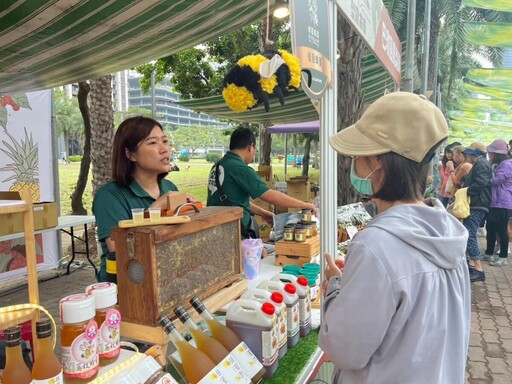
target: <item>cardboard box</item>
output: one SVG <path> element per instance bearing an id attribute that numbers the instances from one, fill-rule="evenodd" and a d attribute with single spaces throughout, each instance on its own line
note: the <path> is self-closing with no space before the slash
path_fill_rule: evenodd
<path id="1" fill-rule="evenodd" d="M 37 230 L 53 227 L 58 225 L 58 219 L 57 204 L 54 202 L 33 203 L 34 221 L 34 229 Z M 0 236 L 22 232 L 24 231 L 23 220 L 23 213 L 16 213 L 12 214 L 7 214 L 2 216 L 2 224 L 0 227 Z M 0 200 L 21 200 L 21 197 L 18 192 L 0 192 Z"/>
<path id="2" fill-rule="evenodd" d="M 253 203 L 258 206 L 262 208 L 271 212 L 273 212 L 273 205 L 259 198 L 255 198 L 257 199 L 253 199 L 252 202 Z"/>
<path id="3" fill-rule="evenodd" d="M 260 177 L 270 188 L 274 188 L 274 182 L 272 166 L 268 166 L 260 165 L 259 164 L 257 173 Z"/>
<path id="4" fill-rule="evenodd" d="M 270 237 L 271 227 L 272 229 L 272 224 L 270 224 L 260 216 L 256 215 L 255 214 L 254 219 L 255 221 L 258 226 L 259 236 L 262 240 L 263 241 L 268 241 Z"/>
<path id="5" fill-rule="evenodd" d="M 187 196 L 185 192 L 169 192 L 167 195 L 167 210 L 171 211 L 172 210 L 176 209 L 179 205 L 187 203 Z"/>
<path id="6" fill-rule="evenodd" d="M 310 202 L 310 182 L 308 177 L 294 177 L 287 180 L 287 194 L 292 197 L 305 202 Z"/>

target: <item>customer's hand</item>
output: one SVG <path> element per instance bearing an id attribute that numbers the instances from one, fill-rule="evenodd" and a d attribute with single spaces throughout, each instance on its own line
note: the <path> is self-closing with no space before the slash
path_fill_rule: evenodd
<path id="1" fill-rule="evenodd" d="M 322 290 L 324 297 L 326 294 L 328 283 L 331 277 L 337 276 L 341 277 L 344 266 L 344 262 L 340 259 L 334 259 L 331 254 L 326 252 L 324 255 L 326 263 L 326 266 L 324 271 L 324 275 L 325 279 L 322 284 Z"/>

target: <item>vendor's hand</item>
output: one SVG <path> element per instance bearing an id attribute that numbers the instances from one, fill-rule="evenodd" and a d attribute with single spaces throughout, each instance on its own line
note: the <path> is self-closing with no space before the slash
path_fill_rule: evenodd
<path id="1" fill-rule="evenodd" d="M 273 219 L 275 215 L 275 214 L 271 212 L 266 210 L 263 210 L 257 214 L 262 217 L 266 222 L 272 225 L 273 225 Z"/>
<path id="2" fill-rule="evenodd" d="M 310 209 L 312 210 L 312 214 L 316 216 L 318 216 L 318 209 L 314 204 L 310 203 L 309 203 L 303 208 Z"/>

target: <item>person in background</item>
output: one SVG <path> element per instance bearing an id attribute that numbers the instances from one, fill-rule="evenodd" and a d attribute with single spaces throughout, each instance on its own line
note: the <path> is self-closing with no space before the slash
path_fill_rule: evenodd
<path id="1" fill-rule="evenodd" d="M 487 222 L 487 243 L 485 255 L 490 258 L 489 264 L 495 266 L 502 266 L 507 264 L 509 238 L 507 229 L 509 220 L 512 216 L 512 160 L 508 157 L 507 144 L 504 140 L 496 139 L 487 148 L 487 150 L 491 164 L 495 166 L 492 178 L 492 185 L 491 200 Z M 500 244 L 499 256 L 490 257 L 494 252 L 497 236 L 499 236 Z"/>
<path id="2" fill-rule="evenodd" d="M 116 227 L 121 219 L 131 219 L 131 208 L 162 208 L 167 206 L 167 193 L 179 190 L 170 180 L 165 179 L 170 170 L 170 146 L 169 141 L 160 123 L 148 117 L 139 116 L 126 119 L 119 126 L 114 137 L 112 159 L 112 181 L 100 188 L 94 197 L 92 209 L 96 219 L 97 229 L 97 234 L 102 250 L 100 269 L 97 278 L 98 282 L 109 281 L 116 282 L 115 244 L 111 237 L 111 228 Z"/>
<path id="3" fill-rule="evenodd" d="M 464 187 L 468 187 L 468 196 L 470 199 L 470 216 L 463 220 L 464 225 L 468 231 L 467 254 L 470 260 L 468 264 L 470 271 L 470 278 L 471 282 L 485 281 L 485 274 L 480 260 L 481 256 L 477 238 L 477 231 L 488 212 L 491 199 L 491 188 L 492 172 L 490 164 L 486 159 L 486 146 L 482 143 L 478 142 L 474 142 L 462 152 L 473 165 L 464 182 Z"/>
<path id="4" fill-rule="evenodd" d="M 471 163 L 467 161 L 466 156 L 462 152 L 466 149 L 463 145 L 458 145 L 453 148 L 453 156 L 454 162 L 458 165 L 455 170 L 450 176 L 452 185 L 452 188 L 447 192 L 450 197 L 450 199 L 454 197 L 456 192 L 463 186 L 466 175 L 471 171 L 472 165 Z"/>
<path id="5" fill-rule="evenodd" d="M 463 384 L 464 380 L 470 330 L 471 292 L 465 254 L 467 231 L 459 221 L 448 213 L 437 199 L 422 200 L 422 196 L 429 168 L 429 163 L 437 148 L 448 135 L 448 127 L 442 112 L 422 95 L 405 92 L 388 93 L 370 105 L 358 122 L 330 137 L 330 144 L 338 152 L 346 156 L 353 156 L 350 180 L 355 189 L 362 193 L 372 195 L 380 211 L 362 231 L 358 232 L 351 240 L 342 272 L 331 255 L 325 253 L 326 263 L 325 276 L 328 281 L 324 295 L 324 315 L 319 334 L 319 346 L 334 363 L 335 371 L 332 383 L 368 383 Z"/>
<path id="6" fill-rule="evenodd" d="M 446 190 L 447 183 L 451 175 L 454 171 L 454 164 L 452 160 L 453 151 L 450 146 L 446 146 L 444 150 L 444 155 L 441 160 L 441 164 L 439 166 L 439 171 L 441 178 L 441 185 L 440 190 L 438 196 L 439 199 L 442 203 L 445 208 L 448 204 L 449 198 L 450 197 Z"/>
<path id="7" fill-rule="evenodd" d="M 255 237 L 251 229 L 251 215 L 259 215 L 272 225 L 275 214 L 251 202 L 250 198 L 254 199 L 259 198 L 268 203 L 283 207 L 294 208 L 311 209 L 313 214 L 317 215 L 317 209 L 315 205 L 296 199 L 276 190 L 272 190 L 262 180 L 252 167 L 247 166 L 254 161 L 256 153 L 256 139 L 254 133 L 248 128 L 237 128 L 232 134 L 230 140 L 230 150 L 211 169 L 209 176 L 207 199 L 207 206 L 238 206 L 243 208 L 243 217 L 241 223 L 242 238 Z"/>

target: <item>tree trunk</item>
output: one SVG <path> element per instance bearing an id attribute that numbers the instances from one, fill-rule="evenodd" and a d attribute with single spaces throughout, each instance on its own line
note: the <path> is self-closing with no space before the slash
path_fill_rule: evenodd
<path id="1" fill-rule="evenodd" d="M 435 71 L 439 72 L 435 65 L 436 59 L 436 42 L 439 36 L 441 24 L 440 17 L 436 12 L 435 14 L 436 10 L 433 6 L 431 20 L 430 38 L 429 47 L 429 60 L 428 73 L 427 90 L 432 90 L 434 95 L 436 90 L 437 85 L 433 83 L 435 78 Z M 432 96 L 431 100 L 435 99 Z"/>
<path id="2" fill-rule="evenodd" d="M 310 153 L 311 147 L 311 143 L 315 137 L 311 134 L 307 134 L 306 137 L 304 148 L 304 153 L 302 167 L 302 176 L 308 176 L 309 172 Z"/>
<path id="3" fill-rule="evenodd" d="M 69 155 L 70 153 L 69 148 L 70 142 L 69 133 L 66 129 L 64 132 L 65 154 L 66 158 L 64 159 L 66 163 L 69 161 Z"/>
<path id="4" fill-rule="evenodd" d="M 91 130 L 87 100 L 90 88 L 87 82 L 79 82 L 79 87 L 77 96 L 79 108 L 84 122 L 84 130 L 85 140 L 82 161 L 81 159 L 80 169 L 75 189 L 71 196 L 71 200 L 72 214 L 77 215 L 87 215 L 87 211 L 83 204 L 83 194 L 87 184 L 90 167 L 91 159 L 90 155 L 91 151 Z"/>
<path id="5" fill-rule="evenodd" d="M 338 130 L 345 128 L 353 124 L 358 120 L 362 113 L 363 108 L 362 77 L 362 68 L 361 61 L 364 47 L 364 43 L 343 16 L 338 11 L 338 38 L 340 50 L 340 58 L 338 62 Z M 343 205 L 357 201 L 358 195 L 352 187 L 350 181 L 350 158 L 338 154 L 338 206 Z M 326 188 L 326 183 L 322 180 L 322 186 Z"/>
<path id="6" fill-rule="evenodd" d="M 112 76 L 108 75 L 90 81 L 91 89 L 91 107 L 90 111 L 91 123 L 91 157 L 93 168 L 93 197 L 99 188 L 111 180 L 111 163 L 112 145 L 114 129 L 114 117 L 112 101 Z"/>
<path id="7" fill-rule="evenodd" d="M 268 127 L 270 127 L 265 125 L 261 131 L 261 139 L 260 137 L 261 143 L 260 165 L 270 165 L 271 163 L 271 152 L 272 140 L 272 136 L 268 129 Z"/>

